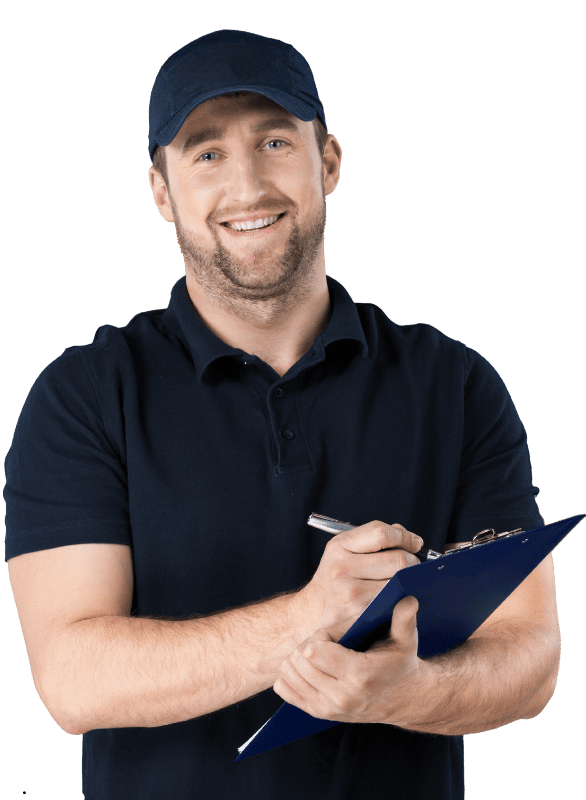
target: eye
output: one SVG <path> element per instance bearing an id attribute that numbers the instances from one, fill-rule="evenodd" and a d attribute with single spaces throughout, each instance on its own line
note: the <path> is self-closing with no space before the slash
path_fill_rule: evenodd
<path id="1" fill-rule="evenodd" d="M 200 155 L 195 161 L 203 160 L 205 162 L 209 163 L 212 159 L 204 159 L 204 156 L 216 156 L 217 154 L 211 151 L 209 151 Z M 283 140 L 271 140 L 264 146 L 266 147 L 271 144 L 275 143 L 279 143 L 283 145 L 288 144 Z M 271 149 L 283 149 L 281 148 L 268 148 Z"/>

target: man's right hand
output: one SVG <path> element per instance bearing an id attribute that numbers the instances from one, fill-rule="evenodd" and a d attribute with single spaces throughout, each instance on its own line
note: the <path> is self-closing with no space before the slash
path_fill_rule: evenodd
<path id="1" fill-rule="evenodd" d="M 398 523 L 391 525 L 375 520 L 336 535 L 328 542 L 318 568 L 311 581 L 298 592 L 301 612 L 315 621 L 315 629 L 325 628 L 336 642 L 340 639 L 383 587 L 399 570 L 421 562 L 414 553 L 422 547 L 422 540 Z"/>

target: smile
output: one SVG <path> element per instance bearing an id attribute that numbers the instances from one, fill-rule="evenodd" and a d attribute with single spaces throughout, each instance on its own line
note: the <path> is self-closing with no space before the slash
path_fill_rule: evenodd
<path id="1" fill-rule="evenodd" d="M 219 224 L 227 231 L 227 233 L 233 236 L 253 238 L 257 238 L 266 235 L 280 224 L 281 219 L 286 215 L 282 213 L 275 222 L 264 227 L 260 228 L 241 231 L 236 231 L 231 229 L 224 223 Z"/>

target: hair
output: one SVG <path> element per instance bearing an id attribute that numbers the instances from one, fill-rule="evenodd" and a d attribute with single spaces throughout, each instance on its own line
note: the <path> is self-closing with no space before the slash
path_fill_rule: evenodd
<path id="1" fill-rule="evenodd" d="M 157 171 L 161 174 L 166 185 L 169 189 L 169 184 L 166 161 L 166 157 L 164 148 L 157 145 L 153 154 L 153 165 Z M 314 131 L 320 158 L 323 158 L 323 156 L 328 135 L 326 129 L 317 115 L 313 121 Z M 224 97 L 236 97 L 250 92 L 232 92 L 221 95 Z"/>

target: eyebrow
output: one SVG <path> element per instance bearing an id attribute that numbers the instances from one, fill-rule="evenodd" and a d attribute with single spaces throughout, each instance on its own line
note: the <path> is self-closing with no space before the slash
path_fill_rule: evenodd
<path id="1" fill-rule="evenodd" d="M 226 132 L 226 128 L 222 127 L 209 127 L 192 133 L 185 141 L 182 147 L 181 156 L 194 149 L 200 145 L 209 141 L 222 139 Z M 300 135 L 300 129 L 292 120 L 282 117 L 275 117 L 266 119 L 259 123 L 252 129 L 254 134 L 271 130 L 288 130 L 296 133 Z"/>

